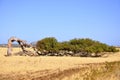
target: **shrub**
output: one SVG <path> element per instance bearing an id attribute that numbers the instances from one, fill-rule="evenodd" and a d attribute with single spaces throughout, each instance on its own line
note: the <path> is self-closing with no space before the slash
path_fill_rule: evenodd
<path id="1" fill-rule="evenodd" d="M 47 37 L 49 38 L 45 38 L 37 42 L 37 46 L 36 44 L 37 49 L 41 51 L 46 50 L 49 52 L 57 52 L 59 50 L 57 48 L 58 44 L 57 39 L 56 39 L 53 37 Z"/>
<path id="2" fill-rule="evenodd" d="M 90 53 L 94 53 L 109 52 L 116 52 L 119 50 L 116 50 L 116 48 L 112 46 L 106 45 L 108 44 L 100 43 L 99 41 L 95 41 L 91 39 L 87 38 L 83 39 L 78 39 L 76 38 L 68 41 L 62 42 L 58 42 L 57 39 L 56 39 L 53 37 L 47 37 L 49 38 L 45 38 L 43 39 L 38 41 L 36 47 L 37 45 L 37 49 L 41 51 L 46 50 L 49 52 L 54 52 L 52 53 L 56 52 L 60 52 L 61 50 L 66 51 L 71 51 L 75 53 L 84 52 Z"/>

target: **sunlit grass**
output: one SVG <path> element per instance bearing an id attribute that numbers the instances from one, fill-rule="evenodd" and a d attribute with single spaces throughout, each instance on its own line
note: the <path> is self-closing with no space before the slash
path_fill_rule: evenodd
<path id="1" fill-rule="evenodd" d="M 38 77 L 42 75 L 41 71 L 49 70 L 48 71 L 50 72 L 46 72 L 45 76 L 46 75 L 53 76 L 52 72 L 53 73 L 57 75 L 56 76 L 55 79 L 59 80 L 61 79 L 66 80 L 106 80 L 118 80 L 116 79 L 120 76 L 120 62 L 114 62 L 116 61 L 120 61 L 120 53 L 113 54 L 108 57 L 104 58 L 103 57 L 99 58 L 81 57 L 59 57 L 41 56 L 31 56 L 33 57 L 27 56 L 17 56 L 13 55 L 8 57 L 4 56 L 5 54 L 6 56 L 7 48 L 0 48 L 0 80 L 4 78 L 6 80 L 6 76 L 10 77 L 7 79 L 10 80 L 16 80 L 20 78 L 21 78 L 20 75 L 24 75 L 23 77 L 25 78 L 24 80 L 30 79 Z M 13 48 L 13 54 L 20 51 L 22 50 L 19 48 Z M 58 75 L 59 77 L 61 72 L 61 76 L 60 79 L 59 79 Z M 102 64 L 100 63 L 104 63 L 104 65 Z M 69 75 L 66 73 L 70 73 Z M 32 49 L 27 48 L 30 50 Z M 59 75 L 56 74 L 59 73 Z M 16 77 L 15 78 L 15 79 L 12 78 Z M 78 70 L 75 69 L 77 68 Z M 108 77 L 110 76 L 111 78 Z M 116 77 L 117 75 L 118 77 Z M 109 63 L 110 62 L 112 63 Z M 28 76 L 30 77 L 27 77 Z M 106 79 L 103 79 L 104 78 Z"/>

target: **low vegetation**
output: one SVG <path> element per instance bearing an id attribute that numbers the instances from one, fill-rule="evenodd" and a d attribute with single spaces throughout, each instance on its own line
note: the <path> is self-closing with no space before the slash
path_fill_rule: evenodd
<path id="1" fill-rule="evenodd" d="M 117 62 L 107 62 L 100 64 L 89 64 L 88 67 L 80 69 L 78 73 L 70 77 L 69 77 L 66 79 L 64 80 L 119 80 L 120 78 L 120 61 L 115 61 Z"/>
<path id="2" fill-rule="evenodd" d="M 102 43 L 98 41 L 93 40 L 88 38 L 82 39 L 77 39 L 77 38 L 67 41 L 62 42 L 58 42 L 56 38 L 52 37 L 47 37 L 49 38 L 45 38 L 43 39 L 38 41 L 36 45 L 38 50 L 44 53 L 52 53 L 53 56 L 53 53 L 58 53 L 54 55 L 69 55 L 67 54 L 72 55 L 91 56 L 91 54 L 95 53 L 95 56 L 98 56 L 98 53 L 107 52 L 116 52 L 118 51 L 115 47 L 107 45 L 107 44 Z M 79 53 L 81 54 L 78 54 Z"/>

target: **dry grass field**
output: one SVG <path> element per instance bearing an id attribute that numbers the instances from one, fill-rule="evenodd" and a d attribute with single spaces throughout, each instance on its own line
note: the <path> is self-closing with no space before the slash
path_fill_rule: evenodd
<path id="1" fill-rule="evenodd" d="M 112 55 L 112 53 L 106 57 L 93 58 L 89 57 L 64 57 L 38 56 L 31 56 L 33 57 L 27 56 L 15 56 L 15 55 L 7 57 L 3 55 L 6 55 L 7 48 L 0 48 L 0 80 L 120 80 L 120 52 L 114 53 Z M 22 50 L 19 48 L 13 48 L 13 54 L 20 51 Z M 103 76 L 104 74 L 104 78 Z"/>

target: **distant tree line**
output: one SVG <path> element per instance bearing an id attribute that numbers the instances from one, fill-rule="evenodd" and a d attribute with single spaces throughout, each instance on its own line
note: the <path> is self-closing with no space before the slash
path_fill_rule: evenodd
<path id="1" fill-rule="evenodd" d="M 74 53 L 74 54 L 83 52 L 89 54 L 94 53 L 98 54 L 96 53 L 107 52 L 116 52 L 118 51 L 115 47 L 107 45 L 107 44 L 102 43 L 98 41 L 93 40 L 88 38 L 79 39 L 79 37 L 77 40 L 77 38 L 67 41 L 62 42 L 58 42 L 56 38 L 52 37 L 49 37 L 45 38 L 41 40 L 39 40 L 36 44 L 37 49 L 42 52 L 53 53 L 60 53 L 62 50 L 64 53 L 69 52 Z"/>

